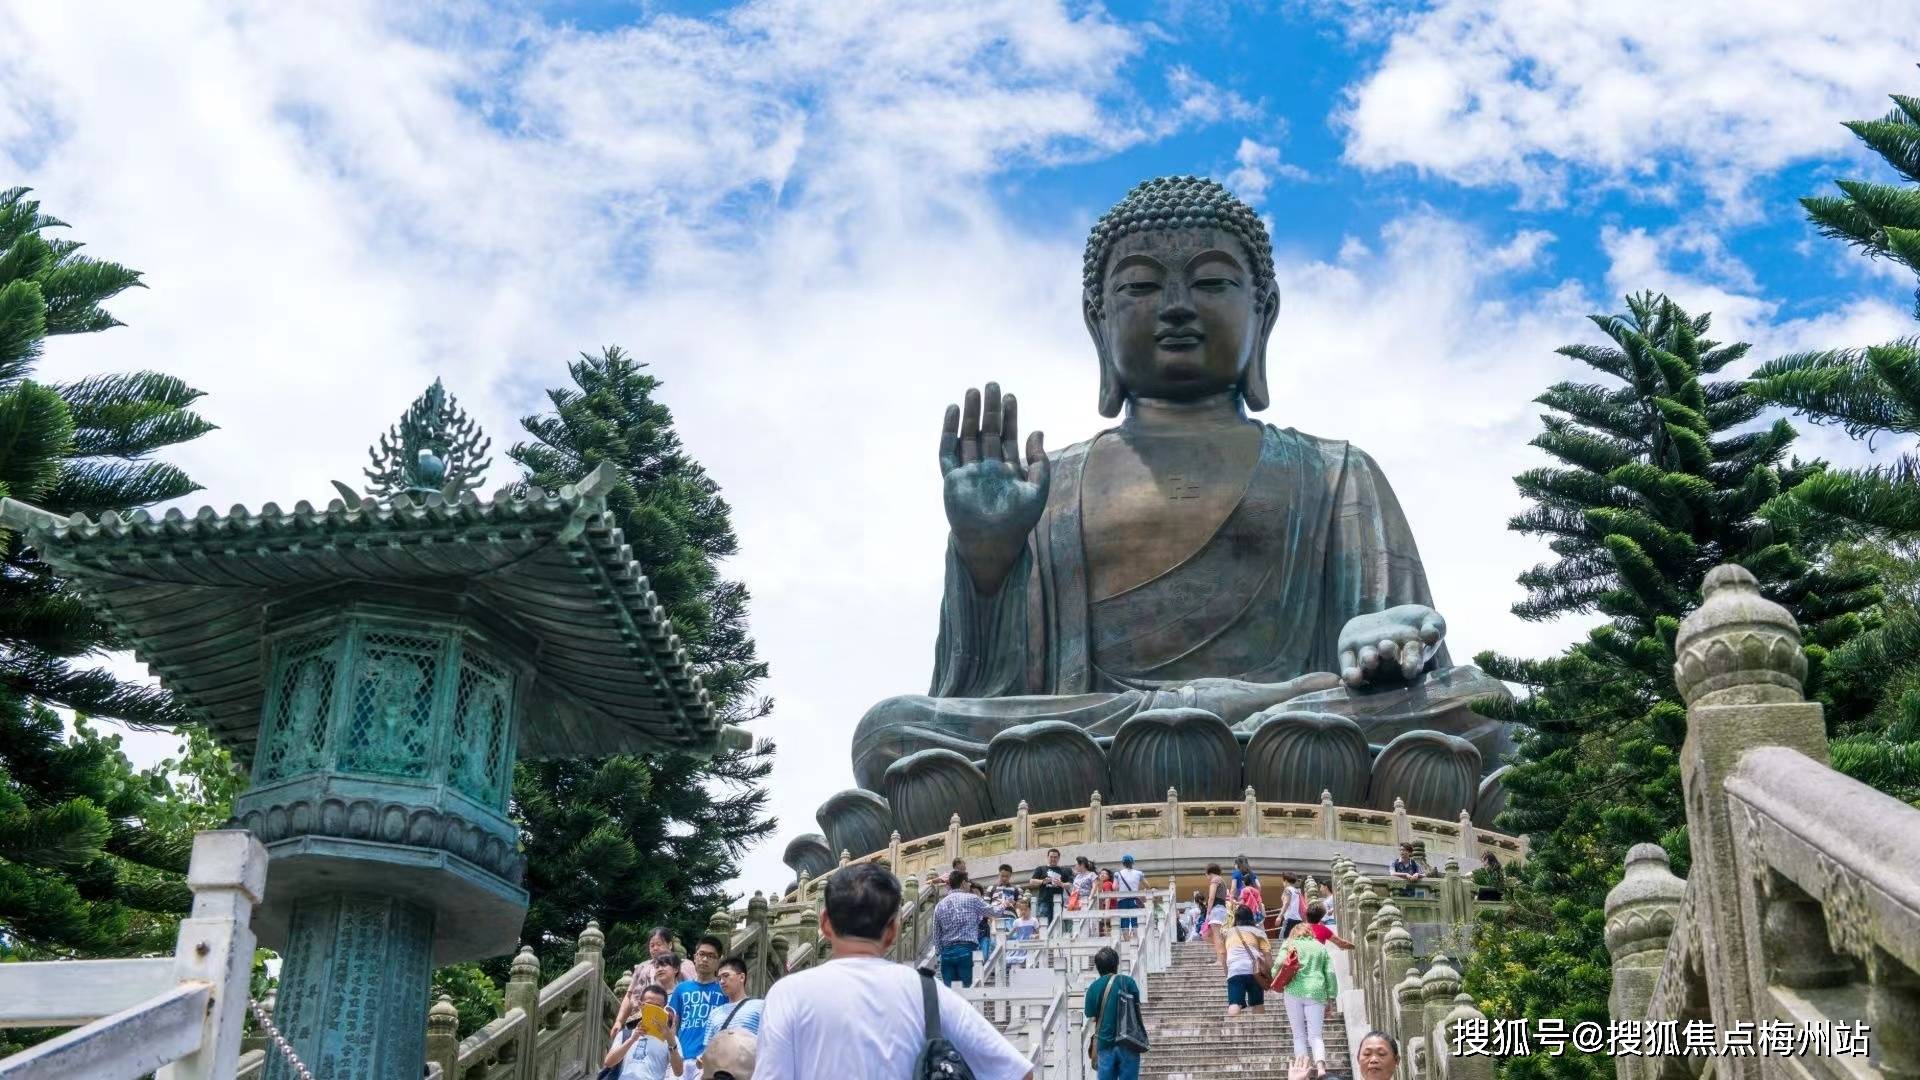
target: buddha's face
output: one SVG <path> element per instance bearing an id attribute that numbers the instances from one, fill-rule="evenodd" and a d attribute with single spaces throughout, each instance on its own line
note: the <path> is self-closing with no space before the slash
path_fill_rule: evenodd
<path id="1" fill-rule="evenodd" d="M 1238 387 L 1258 357 L 1274 315 L 1255 288 L 1251 257 L 1238 237 L 1216 227 L 1143 231 L 1122 237 L 1110 250 L 1104 283 L 1103 311 L 1094 333 L 1107 361 L 1130 396 L 1173 401 L 1196 400 Z"/>

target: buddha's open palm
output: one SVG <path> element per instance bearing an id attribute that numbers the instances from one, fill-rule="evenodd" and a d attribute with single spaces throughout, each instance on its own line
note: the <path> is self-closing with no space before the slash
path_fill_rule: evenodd
<path id="1" fill-rule="evenodd" d="M 940 447 L 946 513 L 959 554 L 981 593 L 996 593 L 1018 557 L 1047 504 L 1050 474 L 1041 432 L 1033 431 L 1026 443 L 1026 464 L 1021 463 L 1016 399 L 1010 393 L 1003 398 L 998 384 L 989 382 L 984 392 L 968 389 L 963 407 L 950 405 L 946 411 Z"/>
<path id="2" fill-rule="evenodd" d="M 1342 629 L 1337 646 L 1342 679 L 1352 687 L 1401 679 L 1411 680 L 1419 675 L 1437 652 L 1446 632 L 1446 621 L 1437 611 L 1424 605 L 1409 604 L 1351 618 Z"/>

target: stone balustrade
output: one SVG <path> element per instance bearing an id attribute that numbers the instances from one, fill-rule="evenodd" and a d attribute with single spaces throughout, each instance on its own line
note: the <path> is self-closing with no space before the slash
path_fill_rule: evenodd
<path id="1" fill-rule="evenodd" d="M 823 866 L 817 836 L 802 837 L 789 846 L 789 863 L 795 863 L 801 878 L 773 904 L 775 923 L 816 902 L 826 877 L 839 866 L 862 862 L 882 862 L 904 880 L 929 874 L 944 875 L 955 858 L 963 859 L 976 871 L 1007 861 L 1025 870 L 1044 860 L 1045 850 L 1055 847 L 1080 853 L 1102 845 L 1118 845 L 1138 855 L 1143 868 L 1192 871 L 1210 858 L 1246 854 L 1261 866 L 1328 864 L 1333 852 L 1361 844 L 1391 849 L 1400 843 L 1413 843 L 1435 861 L 1448 854 L 1470 868 L 1479 864 L 1482 852 L 1492 851 L 1504 862 L 1525 861 L 1527 841 L 1475 825 L 1467 812 L 1452 820 L 1411 815 L 1397 798 L 1392 810 L 1336 806 L 1329 792 L 1317 803 L 1259 802 L 1249 786 L 1240 800 L 1184 802 L 1171 787 L 1162 802 L 1107 805 L 1096 791 L 1086 807 L 1032 813 L 1023 801 L 1014 817 L 963 825 L 955 812 L 945 831 L 907 840 L 895 832 L 885 848 L 857 855 L 842 850 L 833 864 Z M 1216 849 L 1190 841 L 1221 840 Z"/>
<path id="2" fill-rule="evenodd" d="M 1801 696 L 1806 662 L 1791 615 L 1759 595 L 1753 577 L 1738 567 L 1719 567 L 1707 577 L 1704 604 L 1682 624 L 1676 643 L 1676 682 L 1690 709 L 1681 759 L 1693 868 L 1686 882 L 1672 875 L 1665 851 L 1646 843 L 1629 852 L 1623 881 L 1607 896 L 1607 944 L 1613 960 L 1612 1017 L 1677 1031 L 1670 1053 L 1614 1058 L 1620 1080 L 1698 1076 L 1702 1061 L 1720 1078 L 1920 1076 L 1920 811 L 1830 769 L 1822 708 Z M 1866 1056 L 1839 1056 L 1835 1045 L 1788 1057 L 1759 1052 L 1767 1026 L 1832 1033 L 1841 1024 L 1867 1026 Z"/>

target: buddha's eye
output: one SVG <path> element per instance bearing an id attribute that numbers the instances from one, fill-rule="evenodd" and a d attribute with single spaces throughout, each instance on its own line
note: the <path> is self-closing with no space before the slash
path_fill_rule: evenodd
<path id="1" fill-rule="evenodd" d="M 1193 285 L 1194 288 L 1210 292 L 1224 292 L 1227 288 L 1238 286 L 1238 281 L 1228 277 L 1204 277 L 1196 280 Z"/>
<path id="2" fill-rule="evenodd" d="M 1118 283 L 1116 287 L 1116 292 L 1130 296 L 1143 296 L 1158 290 L 1160 284 L 1151 280 L 1137 280 Z"/>

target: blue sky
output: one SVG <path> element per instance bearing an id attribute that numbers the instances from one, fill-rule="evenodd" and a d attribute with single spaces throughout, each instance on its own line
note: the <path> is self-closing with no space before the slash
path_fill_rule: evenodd
<path id="1" fill-rule="evenodd" d="M 1055 449 L 1095 434 L 1094 369 L 1077 305 L 1085 228 L 1135 181 L 1164 173 L 1206 173 L 1233 185 L 1270 220 L 1282 293 L 1269 422 L 1354 441 L 1381 462 L 1413 524 L 1455 652 L 1547 653 L 1581 632 L 1579 623 L 1525 624 L 1510 615 L 1516 575 L 1546 552 L 1505 529 L 1546 385 L 1582 375 L 1552 349 L 1594 337 L 1584 315 L 1617 309 L 1625 290 L 1665 289 L 1763 359 L 1788 350 L 1869 343 L 1910 332 L 1913 282 L 1811 234 L 1794 201 L 1842 176 L 1880 176 L 1839 122 L 1884 113 L 1888 92 L 1920 92 L 1920 31 L 1908 0 L 1871 0 L 1829 20 L 1802 3 L 1533 0 L 1185 0 L 1100 6 L 1064 0 L 757 0 L 751 3 L 198 3 L 0 7 L 0 164 L 98 252 L 145 271 L 148 287 L 115 303 L 127 327 L 49 348 L 48 377 L 150 366 L 187 377 L 220 429 L 178 454 L 213 506 L 330 497 L 329 479 L 356 476 L 367 444 L 437 375 L 505 446 L 578 352 L 618 343 L 654 365 L 685 441 L 732 500 L 742 550 L 727 568 L 753 590 L 752 629 L 771 667 L 781 840 L 749 855 L 742 888 L 783 884 L 778 849 L 850 775 L 846 739 L 868 704 L 927 684 L 945 533 L 933 464 L 938 416 L 969 387 L 998 378 Z M 1863 451 L 1831 432 L 1807 432 L 1803 452 L 1856 460 Z M 132 744 L 151 760 L 172 744 L 150 736 Z"/>

